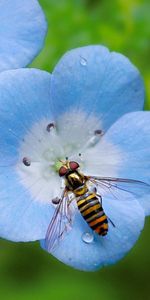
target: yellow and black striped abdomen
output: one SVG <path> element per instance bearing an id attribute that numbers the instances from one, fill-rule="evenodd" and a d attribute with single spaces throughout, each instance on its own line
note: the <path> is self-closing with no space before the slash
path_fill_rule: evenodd
<path id="1" fill-rule="evenodd" d="M 107 234 L 108 230 L 108 221 L 99 199 L 96 195 L 96 194 L 89 191 L 83 195 L 79 197 L 78 196 L 77 202 L 78 208 L 83 217 L 91 228 L 93 230 L 100 235 L 104 236 L 105 235 Z"/>

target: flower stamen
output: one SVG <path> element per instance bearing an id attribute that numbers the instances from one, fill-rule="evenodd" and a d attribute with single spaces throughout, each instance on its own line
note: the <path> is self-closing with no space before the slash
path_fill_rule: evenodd
<path id="1" fill-rule="evenodd" d="M 53 204 L 58 205 L 59 204 L 61 199 L 58 197 L 54 198 L 53 197 L 52 202 Z"/>
<path id="2" fill-rule="evenodd" d="M 29 158 L 25 157 L 24 157 L 22 161 L 25 166 L 30 166 L 31 164 L 31 160 Z"/>
<path id="3" fill-rule="evenodd" d="M 49 123 L 46 128 L 46 129 L 49 133 L 51 130 L 51 129 L 55 128 L 55 124 L 53 123 Z"/>
<path id="4" fill-rule="evenodd" d="M 97 143 L 99 143 L 101 137 L 103 136 L 104 132 L 101 130 L 99 129 L 94 131 L 94 135 L 90 138 L 81 150 L 83 151 L 84 150 L 88 148 L 94 147 Z M 80 154 L 82 153 L 78 153 Z M 78 155 L 80 156 L 82 155 Z"/>
<path id="5" fill-rule="evenodd" d="M 94 131 L 94 134 L 98 136 L 101 136 L 105 133 L 100 129 L 98 129 Z"/>

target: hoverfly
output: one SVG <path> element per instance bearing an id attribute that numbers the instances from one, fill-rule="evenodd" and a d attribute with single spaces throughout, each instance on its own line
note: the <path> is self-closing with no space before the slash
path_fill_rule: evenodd
<path id="1" fill-rule="evenodd" d="M 97 234 L 101 236 L 107 235 L 109 229 L 108 224 L 109 223 L 114 227 L 116 226 L 111 219 L 106 215 L 102 205 L 102 196 L 103 192 L 106 193 L 114 198 L 117 197 L 116 192 L 121 191 L 128 193 L 132 193 L 139 196 L 142 196 L 142 192 L 145 193 L 150 192 L 150 185 L 144 182 L 136 180 L 130 179 L 107 177 L 86 176 L 78 170 L 80 166 L 77 162 L 73 161 L 69 161 L 67 157 L 66 162 L 62 162 L 62 165 L 59 170 L 59 176 L 64 178 L 65 183 L 65 187 L 62 194 L 61 198 L 56 198 L 51 201 L 57 205 L 54 214 L 48 227 L 45 239 L 45 246 L 48 252 L 51 252 L 52 250 L 57 244 L 62 237 L 64 233 L 71 229 L 72 219 L 72 214 L 70 209 L 70 205 L 73 200 L 76 200 L 77 207 L 82 216 L 92 230 Z M 89 188 L 89 184 L 91 184 L 94 186 L 94 190 L 91 191 Z M 101 190 L 101 194 L 97 194 L 97 190 L 96 186 Z M 70 200 L 69 194 L 73 194 L 73 198 Z M 139 188 L 139 194 L 137 193 Z"/>

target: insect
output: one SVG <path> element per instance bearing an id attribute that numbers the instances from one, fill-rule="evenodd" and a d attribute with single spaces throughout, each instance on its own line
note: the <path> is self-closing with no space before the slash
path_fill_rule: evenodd
<path id="1" fill-rule="evenodd" d="M 77 207 L 82 216 L 92 230 L 101 236 L 107 235 L 109 228 L 109 223 L 114 227 L 116 226 L 111 219 L 106 215 L 102 205 L 102 194 L 107 193 L 110 197 L 114 199 L 119 197 L 119 192 L 131 193 L 136 194 L 142 196 L 142 193 L 150 192 L 150 185 L 144 182 L 136 180 L 131 179 L 117 178 L 105 177 L 87 176 L 79 171 L 80 164 L 79 166 L 78 162 L 66 160 L 62 165 L 59 170 L 59 176 L 64 178 L 65 182 L 65 187 L 62 194 L 61 198 L 56 198 L 52 200 L 53 204 L 57 205 L 54 214 L 50 223 L 48 227 L 45 239 L 45 244 L 46 248 L 50 253 L 58 243 L 62 237 L 64 233 L 68 231 L 71 227 L 72 223 L 72 216 L 70 208 L 72 201 L 76 200 Z M 92 184 L 94 188 L 92 191 L 89 188 L 89 184 Z M 97 193 L 97 188 L 98 186 L 101 191 L 101 195 Z M 69 194 L 73 194 L 73 198 L 70 200 Z"/>

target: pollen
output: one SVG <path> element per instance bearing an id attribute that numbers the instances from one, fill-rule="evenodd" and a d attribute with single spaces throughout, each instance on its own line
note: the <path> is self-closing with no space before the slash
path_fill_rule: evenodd
<path id="1" fill-rule="evenodd" d="M 57 172 L 59 172 L 59 170 L 63 165 L 61 161 L 61 160 L 62 159 L 58 160 L 54 163 L 54 170 Z"/>

